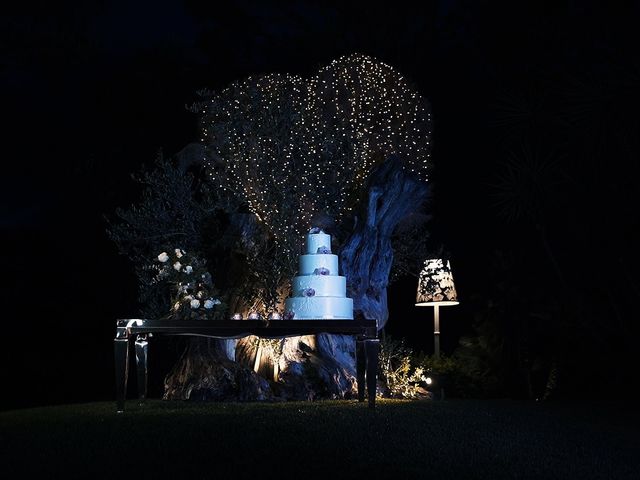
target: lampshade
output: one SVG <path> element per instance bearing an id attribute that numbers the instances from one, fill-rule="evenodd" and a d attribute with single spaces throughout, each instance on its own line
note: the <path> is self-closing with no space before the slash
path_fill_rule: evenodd
<path id="1" fill-rule="evenodd" d="M 450 262 L 447 259 L 446 266 L 442 259 L 427 259 L 425 263 L 419 277 L 416 305 L 421 306 L 444 305 L 458 305 L 457 295 L 450 266 Z"/>

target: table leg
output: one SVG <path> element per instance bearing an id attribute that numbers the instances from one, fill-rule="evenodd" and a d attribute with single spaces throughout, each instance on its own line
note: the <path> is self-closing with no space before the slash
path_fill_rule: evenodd
<path id="1" fill-rule="evenodd" d="M 377 386 L 377 373 L 378 367 L 379 345 L 379 339 L 371 339 L 365 341 L 366 359 L 366 376 L 367 386 L 368 404 L 369 408 L 375 408 L 375 401 Z"/>
<path id="2" fill-rule="evenodd" d="M 119 339 L 117 337 L 114 341 L 114 351 L 115 369 L 116 389 L 117 411 L 119 413 L 124 412 L 127 387 L 129 360 L 129 338 L 123 338 Z"/>
<path id="3" fill-rule="evenodd" d="M 142 404 L 146 398 L 147 394 L 148 372 L 147 366 L 148 362 L 148 344 L 147 335 L 137 335 L 135 342 L 136 365 L 137 371 L 138 393 L 140 403 Z"/>
<path id="4" fill-rule="evenodd" d="M 365 382 L 366 362 L 367 360 L 365 350 L 365 342 L 361 340 L 356 340 L 356 364 L 358 399 L 359 402 L 364 402 L 365 392 Z"/>

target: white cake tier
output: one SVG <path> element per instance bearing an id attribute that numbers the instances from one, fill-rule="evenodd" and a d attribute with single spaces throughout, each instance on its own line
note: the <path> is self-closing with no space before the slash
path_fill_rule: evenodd
<path id="1" fill-rule="evenodd" d="M 306 241 L 306 252 L 309 254 L 314 254 L 318 252 L 318 248 L 325 247 L 331 250 L 331 236 L 322 232 L 317 234 L 307 234 Z"/>
<path id="2" fill-rule="evenodd" d="M 315 292 L 315 297 L 346 297 L 346 278 L 342 276 L 306 275 L 293 277 L 292 284 L 293 297 L 303 297 L 303 289 L 312 288 Z"/>
<path id="3" fill-rule="evenodd" d="M 285 300 L 285 311 L 290 311 L 294 313 L 294 320 L 305 319 L 353 319 L 353 300 L 350 298 L 336 297 L 297 297 L 293 298 L 289 298 Z"/>
<path id="4" fill-rule="evenodd" d="M 325 268 L 329 270 L 329 275 L 338 276 L 338 256 L 333 254 L 307 254 L 299 256 L 299 275 L 309 275 L 313 274 L 315 269 L 320 268 Z"/>

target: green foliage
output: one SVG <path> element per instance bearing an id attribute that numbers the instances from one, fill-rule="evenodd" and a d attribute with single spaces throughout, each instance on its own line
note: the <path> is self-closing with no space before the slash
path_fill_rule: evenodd
<path id="1" fill-rule="evenodd" d="M 380 379 L 383 385 L 383 396 L 395 398 L 417 398 L 426 396 L 427 392 L 424 387 L 426 387 L 426 380 L 423 367 L 415 365 L 414 357 L 412 350 L 405 345 L 404 340 L 396 340 L 385 334 L 380 343 L 380 349 L 379 362 L 381 375 Z"/>
<path id="2" fill-rule="evenodd" d="M 226 312 L 226 306 L 218 297 L 218 293 L 214 286 L 212 276 L 206 268 L 205 262 L 179 248 L 172 251 L 160 253 L 152 267 L 158 272 L 154 279 L 154 283 L 165 283 L 171 285 L 173 293 L 171 301 L 172 305 L 168 318 L 191 319 L 223 319 Z"/>
<path id="3" fill-rule="evenodd" d="M 386 335 L 381 341 L 380 364 L 380 380 L 383 386 L 382 391 L 383 396 L 395 398 L 418 398 L 426 396 L 431 388 L 426 382 L 428 376 L 436 376 L 439 382 L 437 388 L 444 387 L 447 396 L 461 398 L 483 398 L 500 396 L 502 384 L 498 374 L 499 370 L 489 346 L 483 343 L 485 339 L 463 339 L 463 345 L 451 356 L 442 355 L 438 358 L 426 355 L 422 352 L 417 353 L 407 346 L 403 339 L 398 340 Z"/>
<path id="4" fill-rule="evenodd" d="M 312 219 L 320 212 L 338 221 L 356 207 L 372 168 L 393 153 L 398 154 L 407 170 L 425 179 L 429 154 L 430 116 L 426 102 L 393 68 L 372 58 L 357 54 L 340 58 L 323 67 L 308 80 L 292 75 L 273 74 L 254 76 L 236 82 L 219 92 L 202 91 L 203 100 L 191 108 L 200 114 L 202 136 L 209 160 L 209 179 L 219 188 L 240 198 L 267 227 L 285 252 L 297 250 L 296 238 L 310 227 Z"/>
<path id="5" fill-rule="evenodd" d="M 441 355 L 439 359 L 432 356 L 423 356 L 415 362 L 422 366 L 427 374 L 431 373 L 438 376 L 440 383 L 444 388 L 448 397 L 465 398 L 488 398 L 500 396 L 500 384 L 492 370 L 484 370 L 478 367 L 478 359 L 472 355 L 460 355 L 457 350 L 452 356 Z"/>
<path id="6" fill-rule="evenodd" d="M 154 165 L 132 178 L 143 186 L 140 201 L 125 209 L 116 209 L 116 219 L 107 219 L 109 236 L 117 245 L 120 253 L 129 257 L 133 263 L 140 287 L 140 300 L 143 315 L 156 318 L 166 315 L 172 308 L 172 288 L 170 284 L 156 281 L 157 270 L 153 266 L 154 260 L 160 252 L 181 248 L 203 259 L 206 241 L 201 234 L 207 228 L 215 230 L 217 221 L 214 213 L 218 205 L 208 185 L 199 181 L 196 175 L 178 167 L 160 153 Z"/>
<path id="7" fill-rule="evenodd" d="M 125 255 L 132 261 L 139 283 L 142 315 L 153 318 L 175 315 L 177 279 L 158 278 L 158 256 L 160 252 L 173 252 L 177 249 L 184 249 L 193 259 L 193 268 L 206 265 L 205 273 L 213 275 L 221 292 L 215 295 L 223 304 L 216 307 L 216 314 L 220 315 L 224 309 L 221 305 L 229 305 L 236 311 L 253 310 L 264 313 L 270 310 L 276 302 L 275 288 L 283 283 L 284 275 L 270 269 L 274 266 L 272 242 L 262 226 L 232 197 L 223 196 L 212 189 L 211 183 L 203 181 L 204 169 L 198 165 L 188 170 L 181 167 L 178 162 L 166 159 L 160 154 L 155 163 L 133 177 L 143 187 L 140 200 L 129 207 L 116 209 L 116 218 L 108 218 L 107 234 L 117 245 L 120 253 Z M 238 299 L 253 299 L 243 304 L 238 303 Z M 187 315 L 188 311 L 182 306 L 178 310 Z"/>
<path id="8" fill-rule="evenodd" d="M 430 115 L 427 103 L 400 74 L 388 65 L 366 56 L 355 54 L 335 60 L 307 79 L 295 75 L 277 74 L 258 75 L 237 81 L 219 92 L 201 91 L 202 100 L 191 107 L 200 116 L 200 131 L 207 159 L 207 178 L 221 195 L 231 196 L 247 207 L 264 227 L 269 241 L 268 254 L 250 265 L 264 286 L 258 303 L 271 305 L 278 297 L 277 289 L 295 274 L 304 234 L 312 226 L 329 227 L 337 247 L 350 233 L 355 213 L 366 191 L 368 177 L 375 167 L 393 153 L 402 160 L 403 168 L 421 178 L 426 178 L 430 147 Z M 406 221 L 402 231 L 393 241 L 398 250 L 394 273 L 416 273 L 419 260 L 424 257 L 425 217 L 417 215 Z M 404 243 L 410 247 L 399 251 Z"/>
<path id="9" fill-rule="evenodd" d="M 459 379 L 468 383 L 463 388 L 464 396 L 483 397 L 491 397 L 499 395 L 503 390 L 504 384 L 503 379 L 504 375 L 503 356 L 503 337 L 495 322 L 487 321 L 481 321 L 474 324 L 475 335 L 462 337 L 459 342 L 459 346 L 454 353 L 455 361 L 458 367 L 457 371 L 453 374 L 459 386 Z"/>
<path id="10" fill-rule="evenodd" d="M 523 285 L 522 279 L 513 275 L 522 265 L 510 252 L 495 251 L 487 271 L 487 277 L 490 290 L 483 295 L 470 295 L 468 300 L 474 313 L 473 331 L 462 337 L 453 356 L 462 362 L 463 371 L 470 381 L 467 389 L 475 396 L 505 396 L 526 399 L 551 397 L 558 384 L 559 374 L 563 358 L 563 347 L 557 340 L 556 335 L 568 336 L 566 317 L 566 310 L 549 295 L 548 283 Z M 580 330 L 573 328 L 571 334 L 576 335 Z"/>

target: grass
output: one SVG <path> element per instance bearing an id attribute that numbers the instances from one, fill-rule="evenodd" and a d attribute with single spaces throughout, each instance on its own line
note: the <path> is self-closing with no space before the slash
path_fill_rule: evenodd
<path id="1" fill-rule="evenodd" d="M 48 478 L 111 478 L 137 475 L 142 478 L 215 478 L 222 475 L 238 478 L 342 478 L 366 476 L 373 478 L 580 478 L 640 479 L 639 416 L 631 406 L 599 404 L 542 404 L 508 401 L 473 401 L 469 400 L 417 401 L 381 400 L 373 412 L 355 401 L 197 404 L 152 400 L 142 407 L 129 400 L 125 414 L 116 414 L 114 401 L 0 412 L 0 472 L 3 478 L 20 478 L 27 474 Z"/>

